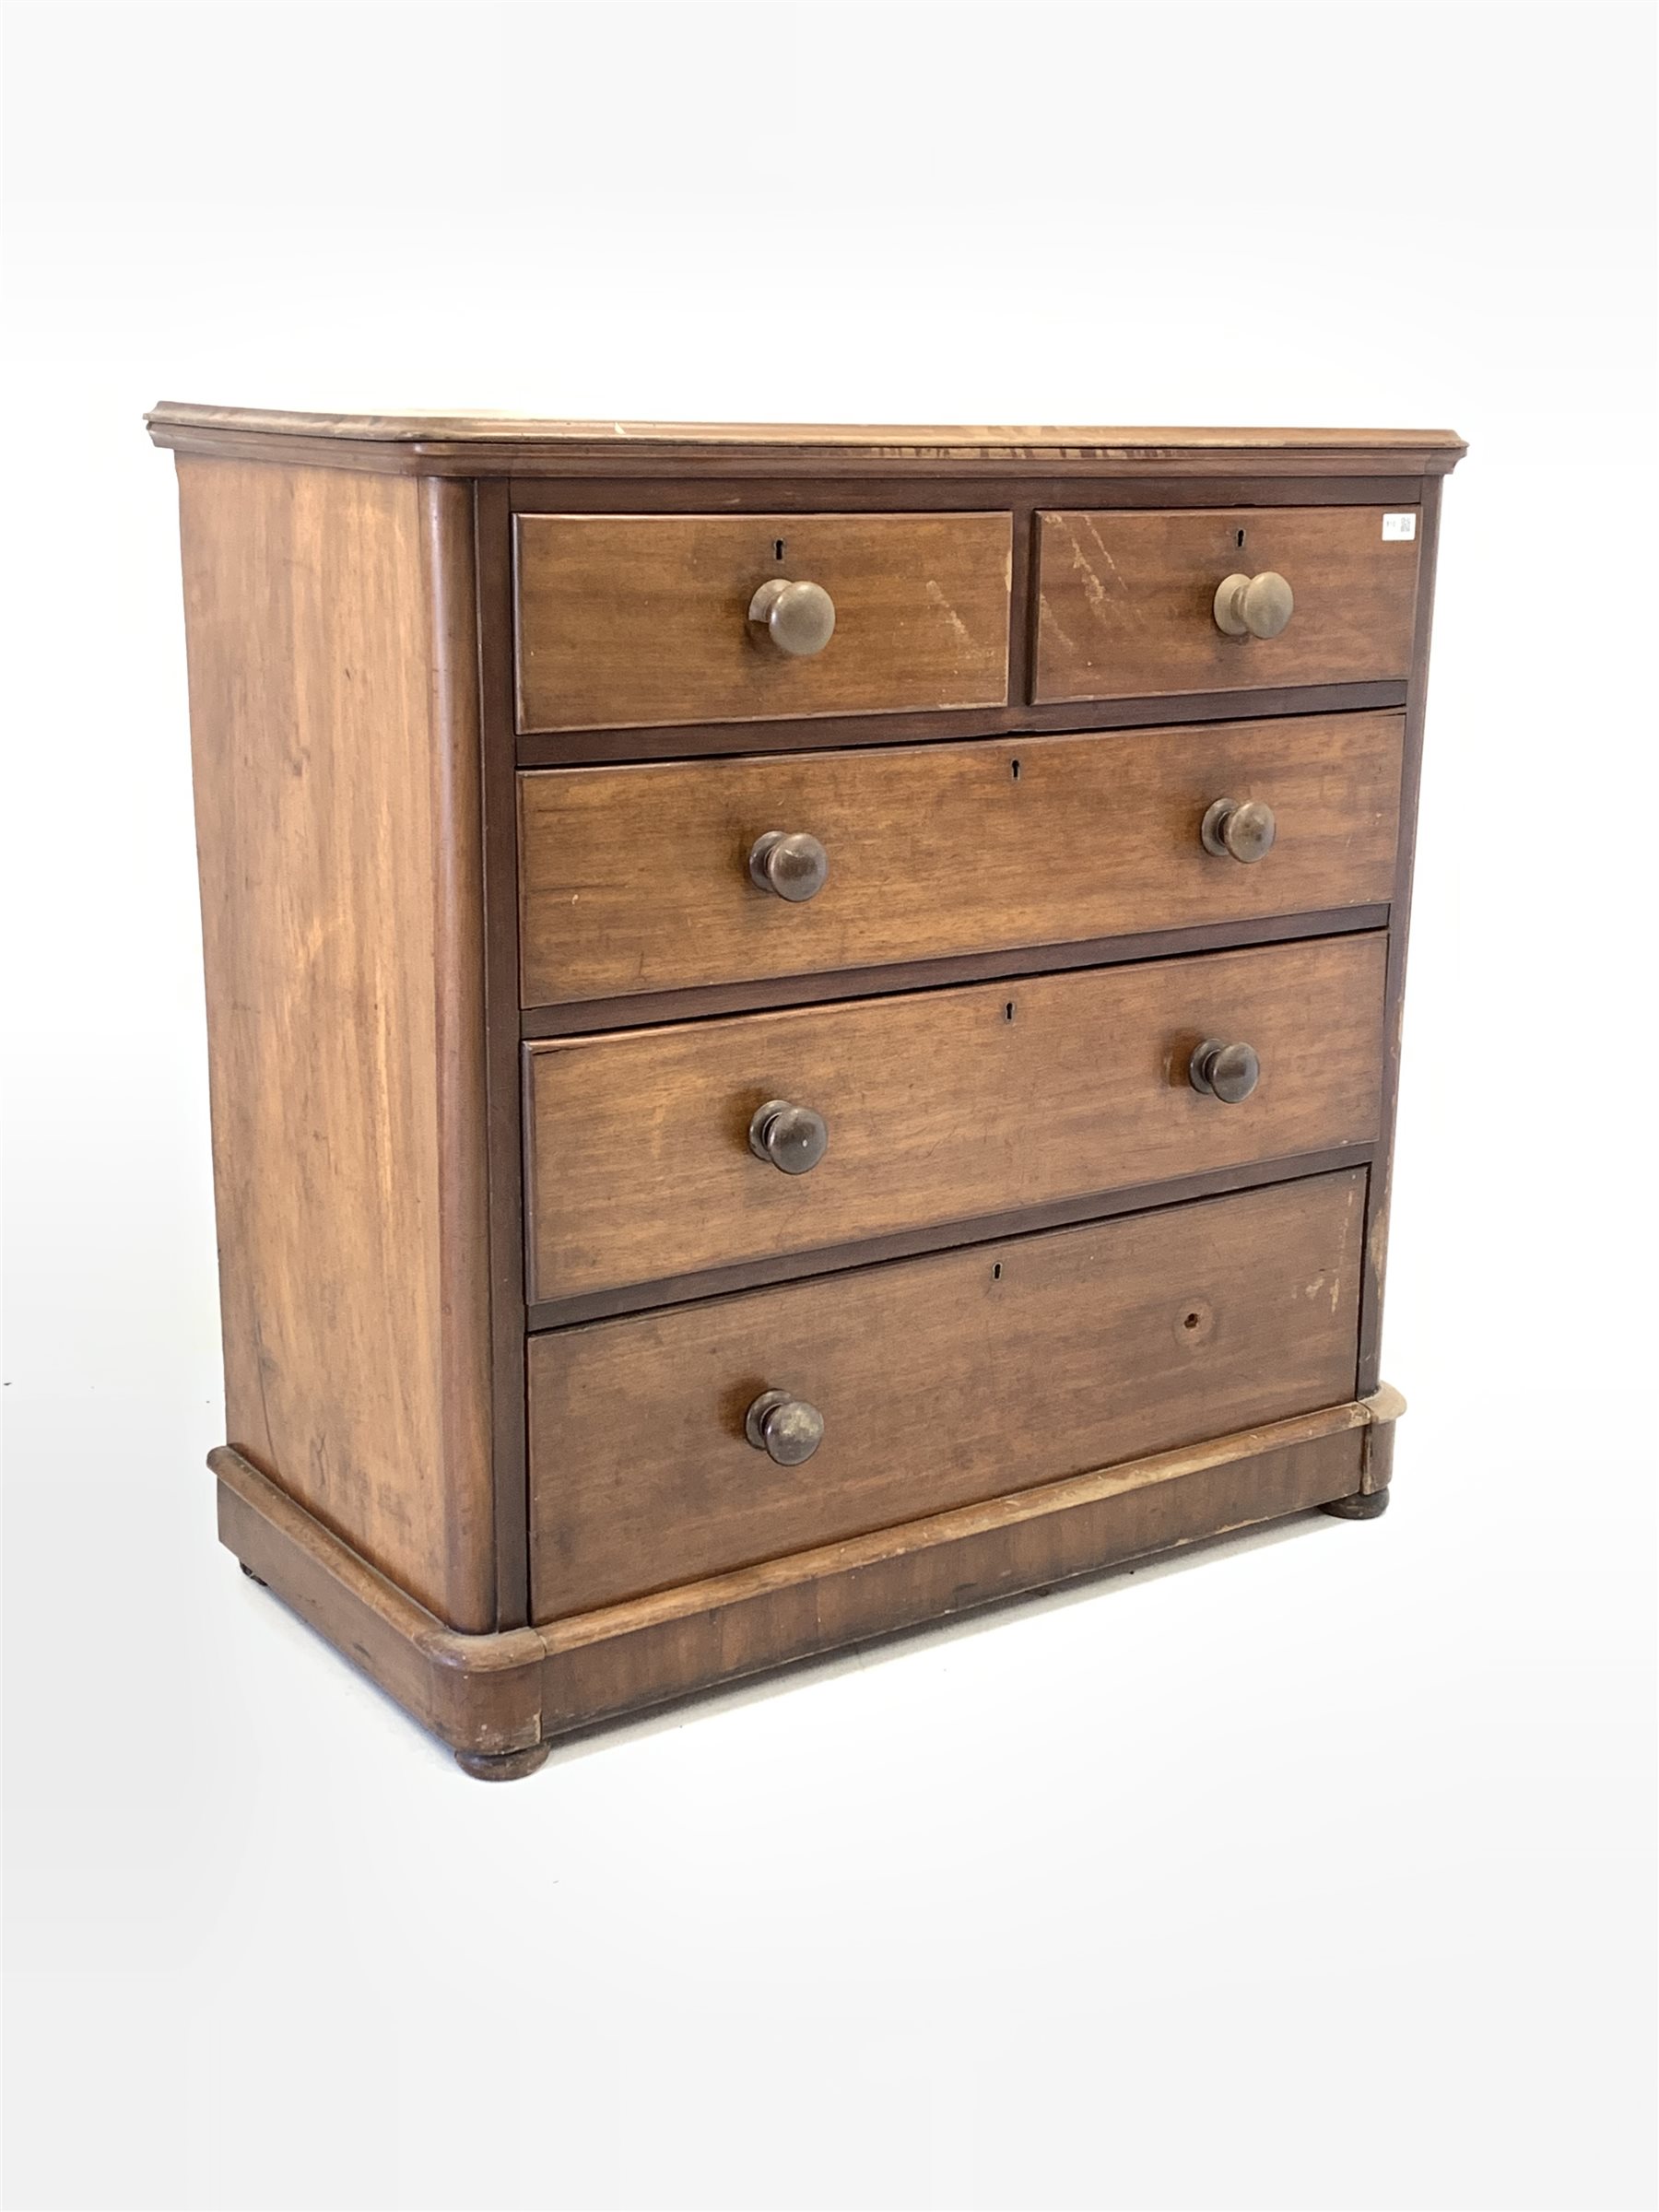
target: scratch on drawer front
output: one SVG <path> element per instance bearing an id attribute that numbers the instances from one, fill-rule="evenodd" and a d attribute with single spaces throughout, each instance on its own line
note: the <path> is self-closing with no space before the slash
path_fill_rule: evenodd
<path id="1" fill-rule="evenodd" d="M 972 648 L 973 641 L 971 633 L 948 600 L 935 579 L 928 578 L 925 587 L 930 603 L 941 610 L 964 645 Z"/>
<path id="2" fill-rule="evenodd" d="M 1073 653 L 1080 653 L 1080 650 L 1053 612 L 1051 603 L 1045 594 L 1039 593 L 1039 607 L 1041 626 L 1046 630 L 1052 631 Z"/>
<path id="3" fill-rule="evenodd" d="M 1071 539 L 1073 565 L 1082 578 L 1084 591 L 1091 609 L 1098 613 L 1104 602 L 1105 591 L 1098 574 L 1084 555 L 1075 536 Z"/>
<path id="4" fill-rule="evenodd" d="M 1122 575 L 1094 524 L 1088 522 L 1086 526 L 1108 579 L 1136 623 L 1144 626 L 1146 618 L 1144 607 Z M 1100 574 L 1086 559 L 1073 537 L 1074 559 L 1086 575 L 1085 589 L 1092 607 L 1098 611 L 1104 599 L 1105 592 Z"/>

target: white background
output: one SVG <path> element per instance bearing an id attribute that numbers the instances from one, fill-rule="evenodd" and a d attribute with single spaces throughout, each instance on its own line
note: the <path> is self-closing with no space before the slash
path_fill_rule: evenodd
<path id="1" fill-rule="evenodd" d="M 1653 2203 L 1653 1004 L 1641 948 L 1655 862 L 1653 27 L 1646 8 L 1253 5 L 1236 6 L 43 7 L 11 13 L 8 146 L 13 382 L 6 412 L 8 1297 L 12 2203 L 24 2207 L 828 2206 L 1612 2207 Z M 1448 488 L 1422 820 L 1385 1371 L 1408 1392 L 1394 1512 L 1370 1527 L 1320 1519 L 1190 1566 L 1125 1578 L 567 1750 L 531 1783 L 482 1788 L 241 1575 L 215 1544 L 204 1452 L 221 1437 L 204 1043 L 172 476 L 138 419 L 157 396 L 296 406 L 495 406 L 580 417 L 1454 426 L 1473 451 Z"/>

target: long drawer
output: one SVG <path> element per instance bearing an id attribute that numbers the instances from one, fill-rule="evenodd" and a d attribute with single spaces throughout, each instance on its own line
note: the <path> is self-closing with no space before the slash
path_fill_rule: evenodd
<path id="1" fill-rule="evenodd" d="M 1045 512 L 1039 518 L 1037 640 L 1032 698 L 1043 702 L 1249 690 L 1253 688 L 1406 679 L 1412 656 L 1418 552 L 1417 509 L 1333 508 Z M 1244 613 L 1217 600 L 1220 586 L 1262 579 Z"/>
<path id="2" fill-rule="evenodd" d="M 1378 1124 L 1385 935 L 1348 936 L 527 1045 L 528 1294 L 533 1302 L 660 1280 L 760 1256 L 790 1253 L 1374 1139 Z M 1203 1042 L 1250 1046 L 1260 1066 L 1254 1088 L 1231 1100 L 1193 1085 L 1193 1055 Z M 828 1137 L 816 1164 L 806 1164 L 819 1122 Z"/>
<path id="3" fill-rule="evenodd" d="M 1403 717 L 1386 712 L 659 765 L 539 771 L 520 777 L 523 998 L 527 1006 L 855 968 L 1385 902 L 1391 897 L 1398 828 Z M 776 834 L 804 841 L 795 876 L 773 889 L 759 848 Z"/>
<path id="4" fill-rule="evenodd" d="M 516 531 L 518 724 L 524 732 L 675 724 L 999 705 L 1007 698 L 1011 518 L 1006 512 L 921 514 L 670 515 L 521 515 Z M 781 606 L 756 594 L 788 584 L 796 592 Z"/>
<path id="5" fill-rule="evenodd" d="M 1353 1394 L 1365 1176 L 1361 1170 L 662 1312 L 583 1325 L 533 1338 L 528 1367 L 535 1618 L 542 1620 L 1344 1400 Z M 752 1407 L 771 1398 L 794 1418 L 785 1434 L 818 1441 L 805 1460 L 773 1461 Z"/>

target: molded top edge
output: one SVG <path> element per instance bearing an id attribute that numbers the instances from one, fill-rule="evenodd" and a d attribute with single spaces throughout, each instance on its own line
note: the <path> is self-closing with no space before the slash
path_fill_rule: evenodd
<path id="1" fill-rule="evenodd" d="M 493 412 L 350 414 L 262 409 L 162 401 L 145 418 L 156 443 L 174 443 L 171 432 L 209 431 L 403 445 L 507 444 L 586 452 L 633 449 L 821 449 L 865 452 L 887 461 L 905 459 L 1150 459 L 1181 454 L 1434 454 L 1462 457 L 1465 442 L 1450 429 L 1149 428 L 631 423 L 528 418 Z"/>

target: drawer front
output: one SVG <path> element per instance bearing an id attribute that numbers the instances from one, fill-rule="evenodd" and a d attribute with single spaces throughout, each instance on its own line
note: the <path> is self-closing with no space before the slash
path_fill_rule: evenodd
<path id="1" fill-rule="evenodd" d="M 1377 1132 L 1385 935 L 1372 934 L 528 1045 L 528 1294 L 533 1302 L 656 1281 L 764 1255 L 786 1254 L 1373 1139 Z M 782 1100 L 824 1118 L 829 1146 L 807 1172 L 785 1173 L 749 1147 L 758 1110 Z M 1260 1058 L 1260 1081 L 1234 1104 L 1194 1089 L 1188 1064 L 1204 1040 L 1249 1043 Z"/>
<path id="2" fill-rule="evenodd" d="M 1398 824 L 1403 717 L 1380 713 L 654 766 L 539 771 L 520 778 L 523 992 L 527 1006 L 870 966 L 1388 901 L 1392 892 Z M 781 896 L 750 875 L 756 841 L 776 830 L 817 840 L 829 865 L 822 885 L 805 900 Z M 1271 807 L 1276 837 L 1265 853 L 1243 861 L 1206 848 L 1200 832 L 1211 806 L 1227 798 Z"/>
<path id="3" fill-rule="evenodd" d="M 1007 513 L 719 516 L 523 515 L 516 521 L 518 726 L 528 733 L 1002 705 L 1006 700 L 1011 522 Z M 767 623 L 749 619 L 758 590 L 777 580 L 813 584 L 833 603 L 833 631 L 818 651 L 783 651 Z M 797 646 L 814 642 L 783 622 L 777 632 Z"/>
<path id="4" fill-rule="evenodd" d="M 593 1324 L 532 1339 L 528 1371 L 535 1618 L 547 1619 L 1347 1399 L 1354 1386 L 1365 1175 L 1359 1171 L 636 1317 Z M 746 1437 L 746 1411 L 765 1390 L 786 1392 L 822 1415 L 822 1441 L 804 1465 L 779 1465 Z"/>
<path id="5" fill-rule="evenodd" d="M 1216 512 L 1046 512 L 1039 517 L 1039 611 L 1032 698 L 1041 703 L 1406 678 L 1411 657 L 1418 553 L 1416 512 L 1368 507 Z M 1230 635 L 1217 621 L 1217 591 L 1230 577 L 1281 576 L 1291 589 L 1294 609 L 1277 635 Z"/>

